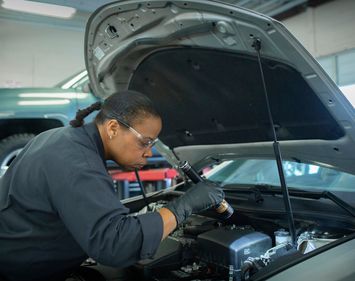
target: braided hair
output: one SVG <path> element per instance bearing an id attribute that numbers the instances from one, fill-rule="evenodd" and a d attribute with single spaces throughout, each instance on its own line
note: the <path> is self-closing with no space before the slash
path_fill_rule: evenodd
<path id="1" fill-rule="evenodd" d="M 160 114 L 158 112 L 155 108 L 151 100 L 146 96 L 139 92 L 131 90 L 126 90 L 113 94 L 109 97 L 103 102 L 98 101 L 83 109 L 79 109 L 76 114 L 75 118 L 69 122 L 72 127 L 81 127 L 84 123 L 84 118 L 94 111 L 100 110 L 95 119 L 95 124 L 102 124 L 105 120 L 112 119 L 119 119 L 124 121 L 129 124 L 139 119 L 143 119 L 150 116 L 154 116 L 160 118 Z"/>
<path id="2" fill-rule="evenodd" d="M 74 119 L 70 121 L 70 125 L 73 127 L 79 127 L 83 125 L 84 123 L 84 118 L 94 111 L 98 110 L 101 108 L 102 104 L 100 101 L 98 101 L 83 109 L 79 109 L 76 113 L 75 119 Z"/>

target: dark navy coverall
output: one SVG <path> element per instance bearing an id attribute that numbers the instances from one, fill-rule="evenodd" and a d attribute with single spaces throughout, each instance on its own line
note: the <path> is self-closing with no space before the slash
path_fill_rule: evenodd
<path id="1" fill-rule="evenodd" d="M 25 281 L 30 280 L 51 280 L 63 272 L 79 265 L 89 256 L 98 262 L 105 265 L 121 267 L 152 256 L 158 248 L 163 232 L 163 222 L 159 213 L 150 213 L 134 217 L 125 215 L 130 211 L 119 200 L 113 189 L 113 182 L 106 169 L 102 142 L 96 124 L 91 123 L 78 128 L 67 127 L 54 129 L 42 133 L 30 141 L 10 166 L 6 173 L 0 180 L 0 275 L 7 280 Z"/>

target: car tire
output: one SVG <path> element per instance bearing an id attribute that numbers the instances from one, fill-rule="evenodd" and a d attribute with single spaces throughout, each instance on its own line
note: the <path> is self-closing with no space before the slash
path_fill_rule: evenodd
<path id="1" fill-rule="evenodd" d="M 23 134 L 17 134 L 9 136 L 5 138 L 0 141 L 0 176 L 2 176 L 6 171 L 8 167 L 14 159 L 28 142 L 30 140 L 36 135 L 32 134 L 29 134 L 25 133 Z"/>

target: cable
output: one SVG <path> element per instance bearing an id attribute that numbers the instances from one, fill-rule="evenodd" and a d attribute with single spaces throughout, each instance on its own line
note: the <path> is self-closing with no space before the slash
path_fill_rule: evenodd
<path id="1" fill-rule="evenodd" d="M 137 180 L 143 196 L 144 200 L 146 204 L 148 212 L 149 211 L 151 211 L 150 206 L 149 208 L 149 203 L 147 198 L 146 195 L 143 185 L 143 184 L 140 178 L 138 171 L 138 169 L 135 169 L 135 175 Z"/>

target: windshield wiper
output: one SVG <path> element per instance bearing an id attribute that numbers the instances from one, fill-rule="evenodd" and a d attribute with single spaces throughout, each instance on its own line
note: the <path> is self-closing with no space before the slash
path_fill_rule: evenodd
<path id="1" fill-rule="evenodd" d="M 294 196 L 299 196 L 316 199 L 325 198 L 330 200 L 340 207 L 346 211 L 354 217 L 355 217 L 355 208 L 333 193 L 329 191 L 315 192 L 302 191 L 290 190 L 291 195 Z"/>
<path id="2" fill-rule="evenodd" d="M 355 208 L 333 193 L 329 191 L 308 191 L 300 189 L 289 188 L 289 194 L 295 197 L 300 197 L 314 199 L 319 199 L 324 198 L 330 200 L 350 214 L 355 218 Z M 236 193 L 255 193 L 255 201 L 258 203 L 263 201 L 262 193 L 265 194 L 272 194 L 270 195 L 279 194 L 283 194 L 279 187 L 271 185 L 264 184 L 262 185 L 255 185 L 251 187 L 245 188 L 245 184 L 244 187 L 224 188 L 229 185 L 227 185 L 223 188 L 225 192 Z"/>
<path id="3" fill-rule="evenodd" d="M 265 184 L 258 184 L 247 188 L 245 184 L 228 184 L 223 186 L 223 190 L 226 192 L 233 193 L 249 193 L 247 194 L 253 193 L 254 195 L 254 199 L 256 203 L 261 203 L 265 200 L 264 199 L 261 193 L 274 194 L 280 194 L 282 193 L 279 187 L 274 186 Z M 233 188 L 228 188 L 228 186 L 233 186 Z"/>

